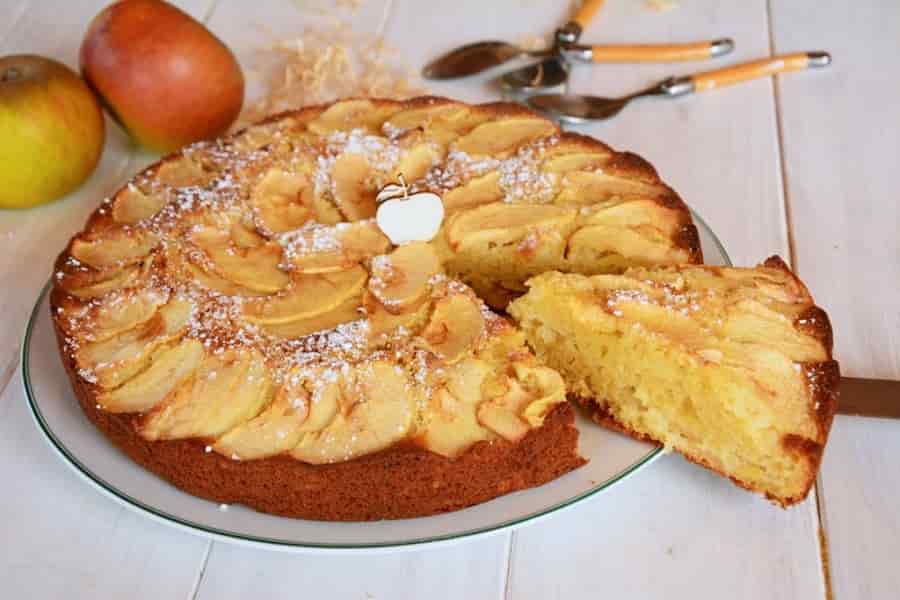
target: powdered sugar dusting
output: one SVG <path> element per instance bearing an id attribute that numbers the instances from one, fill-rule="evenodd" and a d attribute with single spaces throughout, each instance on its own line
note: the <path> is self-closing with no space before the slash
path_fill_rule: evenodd
<path id="1" fill-rule="evenodd" d="M 502 161 L 499 166 L 500 176 L 500 186 L 504 193 L 504 202 L 524 202 L 535 204 L 549 203 L 556 194 L 556 175 L 544 172 L 540 169 L 543 154 L 548 147 L 556 144 L 557 138 L 553 137 L 524 146 L 512 158 Z"/>
<path id="2" fill-rule="evenodd" d="M 387 137 L 359 127 L 313 135 L 304 126 L 285 120 L 262 125 L 229 138 L 190 145 L 179 155 L 134 177 L 125 189 L 139 210 L 137 223 L 116 223 L 118 196 L 106 201 L 95 217 L 92 231 L 151 236 L 159 241 L 148 257 L 117 266 L 130 276 L 103 289 L 104 281 L 92 268 L 69 256 L 54 275 L 63 288 L 73 280 L 101 285 L 95 297 L 76 299 L 58 309 L 58 320 L 67 334 L 65 349 L 74 358 L 85 345 L 94 344 L 131 310 L 135 319 L 152 318 L 157 307 L 177 299 L 193 308 L 180 336 L 200 342 L 209 361 L 250 349 L 263 359 L 268 377 L 278 386 L 294 383 L 301 373 L 316 373 L 306 395 L 296 394 L 289 399 L 295 410 L 307 410 L 321 401 L 329 383 L 354 386 L 355 371 L 380 360 L 389 362 L 404 380 L 419 412 L 426 410 L 431 393 L 446 382 L 447 366 L 422 336 L 434 302 L 453 294 L 464 294 L 476 302 L 486 324 L 469 351 L 478 353 L 496 333 L 509 330 L 506 320 L 490 311 L 469 288 L 439 272 L 428 280 L 427 303 L 417 319 L 374 332 L 362 300 L 380 302 L 392 316 L 404 309 L 401 302 L 379 297 L 393 268 L 390 253 L 374 256 L 348 243 L 365 244 L 353 228 L 368 226 L 366 221 L 332 223 L 339 211 L 335 170 L 344 157 L 362 157 L 366 163 L 366 179 L 358 184 L 371 190 L 392 180 L 405 151 L 419 140 L 397 131 L 386 131 Z M 409 183 L 412 191 L 444 191 L 491 172 L 498 172 L 507 202 L 543 202 L 549 199 L 555 181 L 540 174 L 541 155 L 552 140 L 536 142 L 506 158 L 476 157 L 450 147 L 445 160 L 436 159 L 423 177 Z M 290 301 L 291 286 L 301 279 L 335 271 L 362 264 L 369 273 L 365 289 L 358 292 L 359 308 L 353 313 L 354 296 L 342 305 L 343 324 L 323 319 L 323 330 L 293 337 L 277 327 L 307 318 L 274 322 L 251 318 L 266 302 Z M 302 173 L 317 201 L 330 209 L 328 224 L 309 221 L 292 230 L 277 232 L 260 226 L 251 197 L 263 177 L 273 169 Z M 104 381 L 108 364 L 78 365 L 79 375 L 88 383 Z M 222 372 L 210 367 L 203 372 L 209 381 L 221 380 Z M 260 257 L 255 272 L 248 256 Z M 259 375 L 255 370 L 245 378 L 251 384 Z M 216 451 L 217 446 L 204 446 L 206 452 Z M 148 302 L 146 315 L 139 302 Z"/>

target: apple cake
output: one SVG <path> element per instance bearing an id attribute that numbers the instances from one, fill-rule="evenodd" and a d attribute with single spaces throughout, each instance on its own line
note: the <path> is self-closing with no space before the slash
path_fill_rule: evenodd
<path id="1" fill-rule="evenodd" d="M 438 97 L 408 101 L 352 100 L 280 114 L 230 136 L 189 146 L 139 173 L 98 208 L 56 261 L 51 307 L 63 361 L 84 412 L 103 433 L 137 463 L 194 495 L 287 516 L 331 520 L 403 518 L 454 510 L 551 480 L 585 463 L 578 453 L 574 415 L 562 377 L 536 359 L 515 326 L 495 312 L 525 290 L 524 281 L 551 268 L 588 274 L 619 273 L 631 266 L 701 262 L 698 236 L 686 206 L 644 160 L 581 136 L 561 132 L 552 122 L 512 104 L 467 105 Z M 410 189 L 440 194 L 446 216 L 434 240 L 393 246 L 374 220 L 377 190 L 403 176 Z"/>
<path id="2" fill-rule="evenodd" d="M 632 268 L 621 274 L 588 276 L 548 272 L 528 281 L 529 292 L 512 303 L 509 308 L 538 357 L 563 375 L 570 393 L 586 405 L 597 421 L 637 437 L 658 442 L 784 506 L 805 499 L 816 475 L 836 408 L 839 369 L 832 357 L 832 333 L 827 314 L 814 304 L 809 292 L 777 256 L 754 269 L 688 265 Z"/>

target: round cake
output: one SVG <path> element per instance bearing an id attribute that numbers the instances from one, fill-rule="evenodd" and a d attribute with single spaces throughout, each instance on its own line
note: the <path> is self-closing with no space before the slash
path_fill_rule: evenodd
<path id="1" fill-rule="evenodd" d="M 146 169 L 103 203 L 56 261 L 51 307 L 63 361 L 85 414 L 117 446 L 139 464 L 190 493 L 223 503 L 240 503 L 265 512 L 310 519 L 363 520 L 412 517 L 454 510 L 554 479 L 584 463 L 577 450 L 577 432 L 562 376 L 536 359 L 518 328 L 500 313 L 534 275 L 554 270 L 586 274 L 619 273 L 630 267 L 702 262 L 697 232 L 686 206 L 645 161 L 586 137 L 560 131 L 554 123 L 513 104 L 470 105 L 429 96 L 408 101 L 348 100 L 277 115 L 226 138 L 192 145 Z M 375 219 L 381 188 L 404 180 L 410 193 L 427 192 L 439 195 L 445 215 L 435 238 L 394 245 Z"/>

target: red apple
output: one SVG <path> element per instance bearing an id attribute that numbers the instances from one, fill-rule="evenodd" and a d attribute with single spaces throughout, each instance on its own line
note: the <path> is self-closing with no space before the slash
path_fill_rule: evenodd
<path id="1" fill-rule="evenodd" d="M 61 63 L 34 55 L 0 56 L 0 208 L 24 208 L 51 201 L 75 189 L 92 173 L 101 155 L 105 136 L 105 127 L 101 109 L 94 95 L 77 74 Z"/>
<path id="2" fill-rule="evenodd" d="M 238 116 L 243 102 L 244 80 L 240 67 L 231 51 L 199 22 L 177 8 L 160 0 L 122 0 L 107 7 L 91 22 L 80 50 L 82 74 L 118 122 L 141 144 L 153 150 L 167 152 L 192 142 L 217 136 L 225 132 Z"/>

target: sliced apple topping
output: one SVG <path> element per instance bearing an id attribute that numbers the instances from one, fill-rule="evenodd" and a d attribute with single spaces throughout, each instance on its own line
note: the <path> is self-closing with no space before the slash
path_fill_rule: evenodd
<path id="1" fill-rule="evenodd" d="M 287 258 L 300 273 L 313 274 L 345 270 L 368 258 L 385 253 L 391 246 L 390 241 L 372 220 L 352 223 L 341 223 L 332 227 L 322 226 L 310 227 L 284 235 L 281 240 Z"/>
<path id="2" fill-rule="evenodd" d="M 533 427 L 538 427 L 542 425 L 545 417 L 556 405 L 566 401 L 566 387 L 561 375 L 553 369 L 522 361 L 517 361 L 512 365 L 517 379 L 537 398 L 525 406 L 520 415 Z"/>
<path id="3" fill-rule="evenodd" d="M 108 230 L 101 232 L 102 237 L 88 238 L 77 237 L 71 245 L 70 254 L 79 261 L 100 270 L 123 266 L 142 261 L 159 244 L 159 238 L 149 233 L 132 229 L 118 229 Z"/>
<path id="4" fill-rule="evenodd" d="M 234 244 L 229 234 L 220 230 L 200 225 L 195 227 L 190 236 L 190 240 L 206 253 L 212 263 L 213 271 L 225 279 L 251 290 L 268 293 L 275 293 L 287 286 L 290 278 L 280 267 L 282 249 L 277 243 L 268 242 L 257 247 L 245 248 Z"/>
<path id="5" fill-rule="evenodd" d="M 104 410 L 115 413 L 134 413 L 147 411 L 158 405 L 175 389 L 197 369 L 204 355 L 203 345 L 195 339 L 185 339 L 173 346 L 165 346 L 155 351 L 151 357 L 148 368 L 116 389 L 104 392 L 98 396 L 98 402 Z"/>
<path id="6" fill-rule="evenodd" d="M 437 274 L 442 272 L 441 262 L 431 244 L 420 242 L 414 242 L 399 247 L 390 254 L 372 258 L 369 289 L 387 311 L 396 314 L 401 314 L 410 307 L 419 305 L 423 298 L 430 293 L 430 280 Z"/>
<path id="7" fill-rule="evenodd" d="M 571 152 L 573 153 L 551 154 L 545 158 L 541 165 L 541 170 L 545 173 L 550 173 L 562 175 L 575 171 L 596 171 L 602 168 L 602 166 L 608 162 L 609 154 L 603 153 Z"/>
<path id="8" fill-rule="evenodd" d="M 270 399 L 272 388 L 267 369 L 261 355 L 256 350 L 242 349 L 206 355 L 193 376 L 168 395 L 164 402 L 145 415 L 140 424 L 140 432 L 147 440 L 178 439 L 197 437 L 216 437 L 256 416 Z"/>
<path id="9" fill-rule="evenodd" d="M 514 367 L 515 377 L 507 377 L 506 388 L 503 393 L 481 404 L 478 409 L 477 418 L 482 424 L 507 440 L 515 442 L 524 437 L 530 429 L 541 425 L 545 416 L 554 405 L 565 401 L 565 385 L 559 374 L 549 368 L 528 366 L 515 362 Z"/>
<path id="10" fill-rule="evenodd" d="M 360 294 L 348 298 L 338 305 L 324 312 L 307 317 L 279 323 L 263 323 L 259 325 L 260 329 L 270 335 L 281 338 L 292 339 L 323 331 L 331 330 L 342 324 L 359 320 L 362 316 L 360 310 L 362 302 Z"/>
<path id="11" fill-rule="evenodd" d="M 545 119 L 524 117 L 489 121 L 478 126 L 455 142 L 455 149 L 471 155 L 496 157 L 515 152 L 520 146 L 537 139 L 553 135 L 557 130 L 553 123 Z"/>
<path id="12" fill-rule="evenodd" d="M 473 178 L 464 184 L 445 193 L 442 198 L 446 210 L 448 214 L 459 211 L 463 209 L 475 207 L 500 201 L 505 195 L 500 183 L 500 171 L 493 171 L 481 176 Z"/>
<path id="13" fill-rule="evenodd" d="M 478 441 L 493 438 L 493 433 L 478 422 L 476 414 L 478 405 L 483 401 L 482 385 L 491 372 L 491 366 L 485 361 L 470 358 L 459 362 L 448 370 L 446 387 L 442 387 L 432 395 L 429 404 L 430 419 L 419 442 L 430 451 L 449 457 L 456 457 Z"/>
<path id="14" fill-rule="evenodd" d="M 342 214 L 350 221 L 356 221 L 370 218 L 376 214 L 376 188 L 370 176 L 372 171 L 369 163 L 364 155 L 355 153 L 343 153 L 335 160 L 331 172 L 335 201 Z"/>
<path id="15" fill-rule="evenodd" d="M 255 297 L 266 296 L 268 293 L 244 287 L 221 277 L 189 262 L 185 261 L 183 265 L 189 280 L 203 287 L 217 292 L 221 294 L 230 296 Z"/>
<path id="16" fill-rule="evenodd" d="M 368 333 L 370 344 L 377 345 L 384 341 L 386 337 L 395 333 L 402 334 L 414 334 L 425 324 L 428 318 L 431 305 L 427 296 L 419 304 L 409 306 L 397 315 L 391 312 L 368 290 L 363 297 L 363 306 L 368 322 Z"/>
<path id="17" fill-rule="evenodd" d="M 649 225 L 660 229 L 668 234 L 674 233 L 681 225 L 678 211 L 664 207 L 652 199 L 644 197 L 617 197 L 617 201 L 610 201 L 581 209 L 578 221 L 581 225 L 607 225 L 625 227 L 633 227 L 643 225 Z"/>
<path id="18" fill-rule="evenodd" d="M 413 423 L 413 390 L 412 380 L 401 368 L 386 361 L 375 361 L 355 368 L 343 380 L 342 409 L 325 429 L 305 435 L 291 453 L 294 458 L 313 464 L 334 463 L 378 451 L 388 447 L 407 436 Z"/>
<path id="19" fill-rule="evenodd" d="M 76 352 L 76 359 L 79 367 L 93 374 L 97 384 L 108 389 L 117 387 L 146 368 L 155 349 L 179 337 L 186 329 L 193 310 L 192 304 L 185 300 L 175 298 L 159 309 L 151 319 L 140 325 L 109 339 L 84 345 Z"/>
<path id="20" fill-rule="evenodd" d="M 289 173 L 280 169 L 269 169 L 254 187 L 250 195 L 250 202 L 257 212 L 260 220 L 271 232 L 280 233 L 298 228 L 308 221 L 316 216 L 313 208 L 303 202 L 302 191 L 310 186 L 310 180 L 304 175 L 297 173 Z"/>
<path id="21" fill-rule="evenodd" d="M 266 123 L 256 123 L 253 127 L 249 127 L 233 135 L 231 142 L 236 150 L 242 153 L 249 153 L 255 150 L 268 147 L 270 148 L 284 142 L 288 135 L 297 130 L 305 127 L 305 122 L 292 116 Z"/>
<path id="22" fill-rule="evenodd" d="M 391 181 L 397 181 L 401 175 L 410 183 L 424 178 L 430 169 L 441 162 L 446 154 L 444 148 L 430 140 L 423 140 L 423 136 L 416 136 L 415 140 L 408 142 L 409 146 L 401 152 L 400 160 L 390 177 Z"/>
<path id="23" fill-rule="evenodd" d="M 357 297 L 362 293 L 367 277 L 367 271 L 358 265 L 342 271 L 312 275 L 301 274 L 294 277 L 289 287 L 278 295 L 269 297 L 263 301 L 244 304 L 244 313 L 247 320 L 259 324 L 280 324 L 310 318 L 330 312 L 351 298 Z"/>
<path id="24" fill-rule="evenodd" d="M 155 175 L 155 179 L 165 185 L 175 188 L 199 186 L 204 186 L 212 180 L 213 174 L 206 172 L 198 162 L 186 156 L 182 155 L 168 158 L 160 165 Z"/>
<path id="25" fill-rule="evenodd" d="M 286 383 L 278 390 L 272 403 L 256 417 L 234 428 L 219 439 L 212 447 L 218 452 L 227 456 L 236 456 L 243 460 L 269 457 L 291 450 L 298 444 L 305 433 L 316 432 L 328 426 L 337 414 L 340 396 L 339 373 L 335 370 L 322 367 L 300 369 L 287 378 Z"/>
<path id="26" fill-rule="evenodd" d="M 379 133 L 385 120 L 398 111 L 399 107 L 392 104 L 384 105 L 377 105 L 368 100 L 360 99 L 354 99 L 338 102 L 333 104 L 307 125 L 308 129 L 314 133 L 321 134 L 339 130 L 349 131 L 355 129 L 364 129 L 373 133 Z"/>
<path id="27" fill-rule="evenodd" d="M 560 187 L 561 191 L 554 200 L 554 204 L 566 206 L 591 206 L 609 200 L 618 196 L 641 196 L 656 198 L 664 195 L 668 192 L 664 186 L 651 184 L 632 178 L 619 177 L 599 171 L 576 171 L 565 174 Z"/>
<path id="28" fill-rule="evenodd" d="M 314 207 L 316 216 L 315 221 L 320 224 L 329 225 L 334 225 L 345 221 L 344 217 L 329 195 L 322 195 L 317 192 L 315 186 L 310 186 L 301 189 L 301 200 L 305 205 Z"/>
<path id="29" fill-rule="evenodd" d="M 167 202 L 163 196 L 156 194 L 145 194 L 133 184 L 129 184 L 117 193 L 112 203 L 112 216 L 116 222 L 124 224 L 133 224 L 156 215 Z"/>
<path id="30" fill-rule="evenodd" d="M 486 114 L 471 110 L 471 108 L 454 104 L 437 104 L 404 110 L 394 114 L 385 122 L 382 128 L 392 139 L 408 131 L 419 128 L 425 131 L 429 138 L 445 145 L 489 118 Z"/>
<path id="31" fill-rule="evenodd" d="M 485 328 L 484 317 L 476 300 L 463 292 L 446 296 L 435 302 L 430 321 L 421 334 L 424 346 L 450 364 L 458 360 L 475 347 Z"/>
<path id="32" fill-rule="evenodd" d="M 451 250 L 461 251 L 470 246 L 487 245 L 491 247 L 518 243 L 531 233 L 542 231 L 565 231 L 574 223 L 576 216 L 575 210 L 551 205 L 536 205 L 493 203 L 458 213 L 449 218 L 445 226 L 447 239 Z"/>
<path id="33" fill-rule="evenodd" d="M 646 265 L 688 262 L 690 258 L 688 250 L 674 246 L 669 235 L 664 234 L 653 226 L 623 227 L 619 225 L 590 225 L 581 228 L 574 232 L 569 239 L 566 251 L 566 260 L 586 272 L 602 272 L 601 269 L 619 271 L 638 262 Z M 626 257 L 627 261 L 616 257 Z"/>
<path id="34" fill-rule="evenodd" d="M 98 298 L 115 291 L 135 286 L 145 278 L 152 267 L 153 263 L 152 257 L 139 264 L 134 264 L 122 268 L 100 271 L 86 269 L 61 272 L 62 276 L 57 275 L 60 287 L 69 294 L 78 298 L 87 299 Z"/>
<path id="35" fill-rule="evenodd" d="M 399 133 L 418 128 L 425 129 L 435 121 L 450 121 L 468 112 L 470 108 L 453 103 L 446 104 L 438 104 L 401 110 L 390 117 L 383 125 L 384 132 L 390 134 Z"/>
<path id="36" fill-rule="evenodd" d="M 93 341 L 102 341 L 118 335 L 150 320 L 167 300 L 167 296 L 163 293 L 150 289 L 145 289 L 129 294 L 109 294 L 97 305 L 89 311 L 87 327 L 89 333 L 87 337 Z"/>
<path id="37" fill-rule="evenodd" d="M 257 248 L 264 245 L 267 239 L 259 234 L 250 220 L 234 222 L 229 229 L 232 243 L 239 248 Z"/>
<path id="38" fill-rule="evenodd" d="M 477 419 L 488 428 L 509 441 L 516 442 L 523 438 L 529 430 L 529 426 L 519 415 L 522 409 L 535 399 L 523 387 L 514 380 L 510 380 L 509 391 L 500 397 L 484 403 L 478 408 Z"/>

